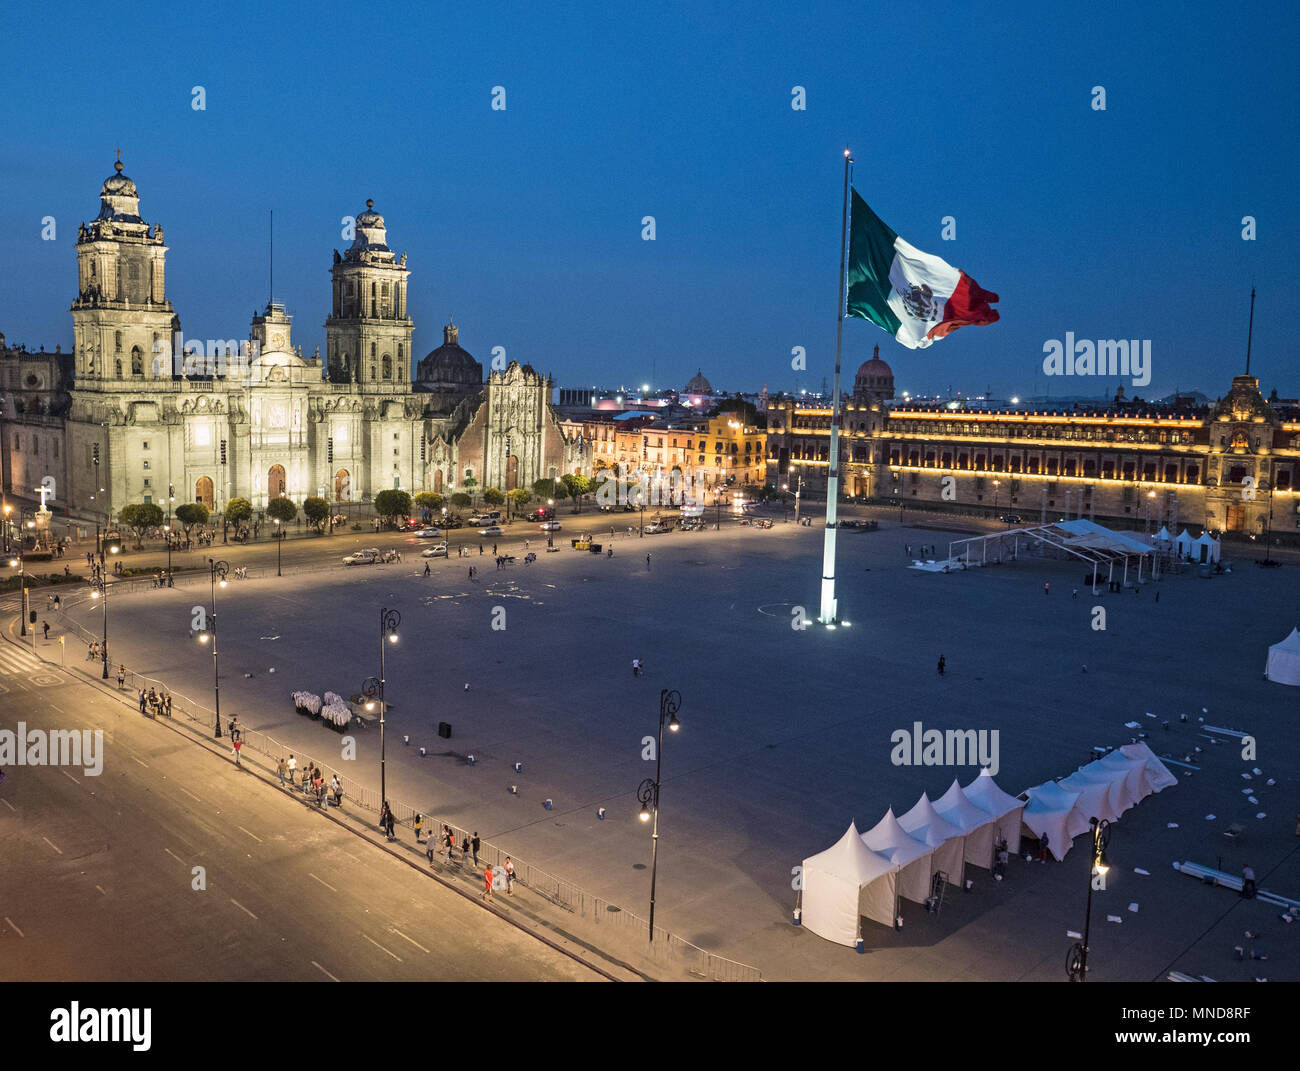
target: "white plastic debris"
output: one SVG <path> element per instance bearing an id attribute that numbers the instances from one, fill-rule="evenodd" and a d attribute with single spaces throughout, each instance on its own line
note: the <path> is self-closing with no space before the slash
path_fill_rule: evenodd
<path id="1" fill-rule="evenodd" d="M 1139 724 L 1135 721 L 1125 722 L 1125 727 L 1130 729 L 1134 729 L 1139 728 Z"/>
<path id="2" fill-rule="evenodd" d="M 1209 814 L 1206 816 L 1206 820 L 1209 821 L 1215 820 L 1217 816 L 1214 814 Z"/>
<path id="3" fill-rule="evenodd" d="M 1167 828 L 1174 829 L 1180 828 L 1179 827 L 1178 823 L 1174 822 L 1167 823 Z"/>
<path id="4" fill-rule="evenodd" d="M 1128 905 L 1128 910 L 1132 913 L 1137 913 L 1139 910 L 1139 905 L 1137 902 L 1133 902 Z"/>
<path id="5" fill-rule="evenodd" d="M 1067 933 L 1067 938 L 1077 940 L 1082 940 L 1082 934 L 1076 931 L 1068 930 Z"/>
<path id="6" fill-rule="evenodd" d="M 1254 805 L 1258 805 L 1259 801 L 1255 796 L 1249 796 L 1247 801 Z"/>
<path id="7" fill-rule="evenodd" d="M 1276 780 L 1271 778 L 1266 781 L 1266 785 L 1270 787 L 1275 786 Z"/>
<path id="8" fill-rule="evenodd" d="M 1145 712 L 1145 716 L 1149 718 L 1154 718 L 1157 716 L 1149 712 Z"/>
<path id="9" fill-rule="evenodd" d="M 1265 812 L 1259 812 L 1255 815 L 1257 819 L 1263 819 L 1267 816 Z"/>
<path id="10" fill-rule="evenodd" d="M 1149 876 L 1149 872 L 1143 868 L 1135 867 L 1134 869 L 1134 873 L 1144 876 Z"/>
<path id="11" fill-rule="evenodd" d="M 1248 780 L 1252 779 L 1252 775 L 1247 772 L 1243 772 L 1241 775 L 1242 778 Z"/>
<path id="12" fill-rule="evenodd" d="M 1252 773 L 1257 776 L 1262 775 L 1262 771 L 1258 768 L 1253 768 Z"/>
<path id="13" fill-rule="evenodd" d="M 1114 923 L 1122 923 L 1122 917 L 1115 915 L 1111 915 L 1107 914 L 1107 920 Z"/>

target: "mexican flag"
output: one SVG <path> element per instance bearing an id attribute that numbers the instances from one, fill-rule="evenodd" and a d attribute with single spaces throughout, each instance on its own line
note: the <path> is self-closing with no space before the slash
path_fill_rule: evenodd
<path id="1" fill-rule="evenodd" d="M 854 189 L 852 195 L 850 247 L 847 274 L 847 316 L 870 320 L 910 348 L 925 348 L 962 326 L 991 324 L 999 319 L 999 313 L 990 306 L 999 296 L 983 289 L 965 273 L 954 268 L 941 259 L 914 248 L 879 219 Z"/>

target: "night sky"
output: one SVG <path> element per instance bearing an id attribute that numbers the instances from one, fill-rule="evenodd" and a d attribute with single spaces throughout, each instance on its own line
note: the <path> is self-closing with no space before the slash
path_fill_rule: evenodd
<path id="1" fill-rule="evenodd" d="M 1 17 L 0 328 L 11 343 L 71 347 L 77 222 L 93 218 L 117 148 L 141 193 L 141 215 L 166 228 L 169 294 L 188 337 L 246 337 L 251 313 L 267 303 L 267 211 L 275 210 L 275 295 L 295 316 L 295 343 L 323 349 L 332 249 L 345 247 L 340 220 L 373 199 L 388 223 L 390 247 L 409 254 L 416 355 L 439 346 L 448 313 L 461 325 L 460 342 L 486 365 L 494 346 L 569 385 L 681 387 L 699 368 L 722 390 L 817 389 L 833 370 L 844 147 L 855 152 L 855 187 L 900 236 L 1000 293 L 1001 323 L 964 329 L 924 351 L 909 351 L 863 320 L 845 323 L 846 375 L 879 344 L 901 391 L 1102 396 L 1116 380 L 1043 378 L 1043 343 L 1059 338 L 1151 338 L 1154 370 L 1146 398 L 1196 388 L 1215 398 L 1243 368 L 1250 285 L 1258 287 L 1252 371 L 1285 396 L 1300 393 L 1300 370 L 1285 331 L 1300 297 L 1296 187 L 1300 14 L 1293 3 L 1179 3 L 1049 8 L 1057 5 L 841 4 L 694 5 L 565 4 L 563 15 L 536 12 L 537 5 L 76 5 L 7 7 Z M 790 370 L 794 346 L 808 351 L 808 372 Z M 1257 241 L 1242 241 L 1243 215 L 1256 217 Z M 957 241 L 941 240 L 942 217 L 955 216 Z M 57 240 L 40 239 L 44 216 L 55 217 Z M 656 241 L 641 239 L 644 215 L 655 216 Z M 791 109 L 793 87 L 805 87 L 807 110 Z M 206 111 L 192 109 L 192 87 L 205 87 Z M 492 110 L 493 86 L 505 87 L 505 111 Z M 1106 111 L 1091 107 L 1096 85 L 1106 89 Z"/>

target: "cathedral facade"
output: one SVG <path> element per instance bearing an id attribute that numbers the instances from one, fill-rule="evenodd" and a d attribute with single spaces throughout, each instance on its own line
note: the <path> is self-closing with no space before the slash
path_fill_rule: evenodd
<path id="1" fill-rule="evenodd" d="M 308 357 L 293 343 L 291 316 L 274 300 L 252 318 L 249 339 L 189 342 L 167 295 L 164 230 L 141 219 L 138 190 L 119 162 L 101 189 L 99 215 L 79 228 L 77 246 L 78 292 L 71 306 L 74 334 L 72 354 L 9 348 L 0 334 L 0 380 L 3 384 L 3 471 L 5 490 L 28 496 L 52 477 L 54 511 L 111 519 L 128 503 L 154 502 L 166 509 L 194 500 L 219 513 L 231 498 L 246 497 L 257 510 L 283 494 L 297 503 L 316 494 L 338 505 L 369 501 L 384 488 L 454 492 L 472 478 L 478 487 L 508 490 L 578 469 L 580 456 L 551 407 L 552 382 L 529 367 L 513 363 L 484 377 L 482 366 L 458 344 L 458 327 L 446 325 L 443 344 L 417 363 L 412 360 L 413 323 L 406 310 L 409 268 L 388 246 L 385 222 L 370 203 L 356 218 L 355 239 L 346 252 L 333 252 L 331 313 L 325 323 L 325 354 Z"/>

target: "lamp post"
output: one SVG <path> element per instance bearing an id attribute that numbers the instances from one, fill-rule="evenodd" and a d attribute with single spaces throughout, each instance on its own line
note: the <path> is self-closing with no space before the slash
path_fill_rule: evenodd
<path id="1" fill-rule="evenodd" d="M 169 577 L 172 571 L 172 532 L 170 524 L 165 524 L 163 527 L 167 541 L 168 557 L 168 562 L 167 571 Z"/>
<path id="2" fill-rule="evenodd" d="M 549 515 L 547 519 L 549 525 L 554 522 L 554 498 L 548 498 L 547 501 Z M 548 527 L 547 532 L 548 533 L 547 544 L 549 550 L 553 545 L 553 529 Z"/>
<path id="3" fill-rule="evenodd" d="M 639 534 L 642 539 L 644 536 L 644 493 L 642 489 L 638 488 L 637 495 L 637 503 L 640 513 Z"/>
<path id="4" fill-rule="evenodd" d="M 378 678 L 370 677 L 363 683 L 362 692 L 371 700 L 365 704 L 368 710 L 378 708 L 380 719 L 381 757 L 381 801 L 386 801 L 386 764 L 385 731 L 386 702 L 384 697 L 386 666 L 386 644 L 396 644 L 399 638 L 397 630 L 402 618 L 398 611 L 382 608 L 380 614 L 379 648 L 380 658 L 380 674 Z"/>
<path id="5" fill-rule="evenodd" d="M 16 558 L 10 559 L 10 567 L 20 567 L 21 605 L 21 635 L 25 637 L 27 633 L 28 597 L 25 579 L 25 559 L 21 549 Z"/>
<path id="6" fill-rule="evenodd" d="M 211 640 L 214 666 L 214 701 L 215 713 L 214 738 L 221 738 L 219 695 L 219 657 L 217 639 L 217 630 L 216 589 L 218 582 L 223 589 L 226 585 L 229 568 L 228 562 L 209 558 L 210 574 L 211 608 L 210 630 L 201 633 L 199 639 L 203 644 Z"/>
<path id="7" fill-rule="evenodd" d="M 1000 480 L 996 479 L 993 480 L 994 494 L 994 502 L 993 504 L 995 517 L 997 516 L 1000 485 Z"/>
<path id="8" fill-rule="evenodd" d="M 1089 948 L 1092 894 L 1096 878 L 1103 880 L 1110 867 L 1105 853 L 1110 837 L 1110 821 L 1092 817 L 1090 821 L 1091 831 L 1090 859 L 1085 927 L 1082 941 L 1073 945 L 1067 957 L 1067 974 L 1072 981 L 1085 981 Z"/>
<path id="9" fill-rule="evenodd" d="M 679 691 L 661 690 L 658 736 L 658 745 L 656 751 L 656 776 L 652 779 L 646 778 L 638 788 L 638 799 L 642 806 L 638 817 L 643 823 L 652 821 L 652 853 L 649 922 L 649 940 L 653 941 L 654 931 L 655 895 L 657 868 L 658 820 L 664 726 L 674 733 L 680 728 L 675 714 L 680 707 L 681 697 Z"/>
<path id="10" fill-rule="evenodd" d="M 10 553 L 10 538 L 11 516 L 13 507 L 6 502 L 3 507 L 4 519 L 4 551 L 6 555 Z"/>
<path id="11" fill-rule="evenodd" d="M 100 581 L 102 585 L 103 597 L 103 627 L 101 652 L 102 670 L 102 679 L 107 680 L 109 676 L 107 652 L 107 594 L 108 586 L 107 579 L 108 575 L 104 553 L 101 549 L 100 558 Z M 109 548 L 109 553 L 114 554 L 118 553 L 119 548 L 116 546 Z M 92 598 L 96 597 L 96 593 L 92 591 Z"/>
<path id="12" fill-rule="evenodd" d="M 277 577 L 282 577 L 281 564 L 281 553 L 282 541 L 285 534 L 282 528 L 280 519 L 275 518 L 273 522 L 275 526 L 274 530 L 274 534 L 277 544 Z"/>

